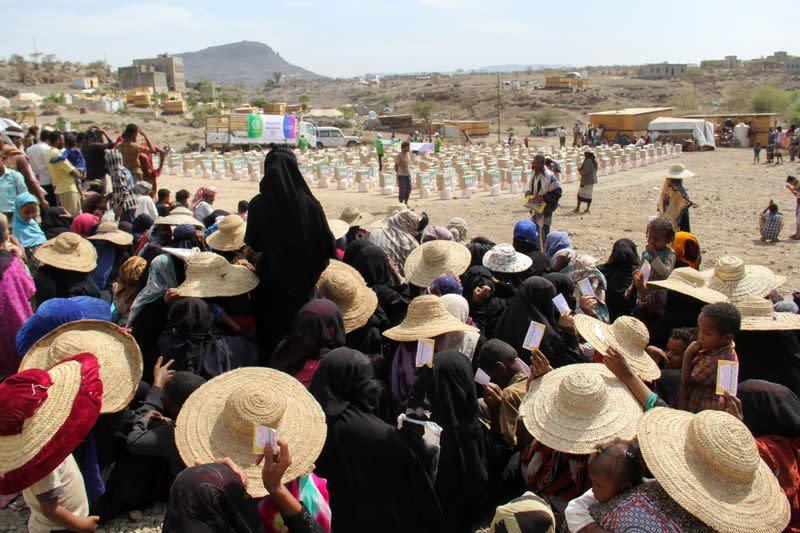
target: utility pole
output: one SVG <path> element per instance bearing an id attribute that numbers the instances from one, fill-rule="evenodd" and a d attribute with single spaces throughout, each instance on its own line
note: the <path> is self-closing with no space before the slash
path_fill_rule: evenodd
<path id="1" fill-rule="evenodd" d="M 497 78 L 497 141 L 499 144 L 501 139 L 500 122 L 501 106 L 500 83 L 500 76 L 498 73 Z"/>

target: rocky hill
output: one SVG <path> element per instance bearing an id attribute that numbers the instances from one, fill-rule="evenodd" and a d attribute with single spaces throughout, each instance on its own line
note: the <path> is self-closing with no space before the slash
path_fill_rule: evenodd
<path id="1" fill-rule="evenodd" d="M 273 77 L 274 72 L 280 72 L 284 78 L 313 79 L 321 77 L 312 72 L 289 63 L 266 44 L 250 41 L 244 41 L 217 46 L 209 47 L 199 51 L 175 54 L 183 59 L 187 81 L 197 81 L 205 79 L 220 83 L 242 83 L 248 85 L 260 84 Z"/>

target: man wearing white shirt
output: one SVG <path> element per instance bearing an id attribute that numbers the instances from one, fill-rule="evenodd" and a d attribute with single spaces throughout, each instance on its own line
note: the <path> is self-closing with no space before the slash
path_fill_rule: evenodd
<path id="1" fill-rule="evenodd" d="M 49 155 L 51 149 L 50 138 L 50 130 L 42 131 L 38 142 L 27 149 L 26 151 L 30 164 L 38 179 L 40 184 L 46 193 L 46 199 L 50 206 L 54 206 L 58 205 L 48 168 L 46 159 Z"/>

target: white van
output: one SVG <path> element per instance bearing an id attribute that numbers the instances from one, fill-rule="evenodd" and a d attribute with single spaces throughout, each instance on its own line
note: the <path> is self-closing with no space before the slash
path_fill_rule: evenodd
<path id="1" fill-rule="evenodd" d="M 331 127 L 318 127 L 316 130 L 316 148 L 337 147 L 351 147 L 359 145 L 361 142 L 360 138 L 355 136 L 345 136 L 339 128 Z"/>

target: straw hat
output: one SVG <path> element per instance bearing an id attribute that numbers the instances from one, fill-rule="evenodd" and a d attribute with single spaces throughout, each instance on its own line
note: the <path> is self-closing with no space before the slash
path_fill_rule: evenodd
<path id="1" fill-rule="evenodd" d="M 0 494 L 12 494 L 23 490 L 43 478 L 57 467 L 80 443 L 92 428 L 100 411 L 100 399 L 103 389 L 96 358 L 90 353 L 81 353 L 46 370 L 36 369 L 23 371 L 8 378 L 0 385 L 0 395 L 3 399 L 4 414 L 0 423 Z"/>
<path id="2" fill-rule="evenodd" d="M 333 235 L 335 240 L 338 240 L 345 236 L 349 230 L 350 226 L 347 222 L 337 219 L 327 219 L 328 224 L 331 231 Z"/>
<path id="3" fill-rule="evenodd" d="M 642 408 L 625 385 L 614 376 L 604 365 L 596 363 L 584 363 L 565 366 L 550 372 L 531 382 L 531 386 L 520 407 L 525 426 L 532 435 L 546 446 L 563 453 L 588 454 L 593 452 L 597 444 L 605 443 L 614 438 L 630 439 L 636 435 L 637 422 L 642 413 Z"/>
<path id="4" fill-rule="evenodd" d="M 778 532 L 783 530 L 789 522 L 790 512 L 788 501 L 773 472 L 761 458 L 754 438 L 745 425 L 727 412 L 706 410 L 696 414 L 657 406 L 640 418 L 638 426 L 638 439 L 643 458 L 656 479 L 672 499 L 687 511 L 717 531 L 734 532 Z"/>
<path id="5" fill-rule="evenodd" d="M 34 257 L 42 263 L 64 270 L 89 273 L 96 268 L 97 256 L 94 246 L 78 234 L 71 232 L 64 232 L 42 244 L 35 252 Z"/>
<path id="6" fill-rule="evenodd" d="M 649 334 L 645 325 L 639 320 L 630 316 L 622 316 L 618 318 L 610 325 L 587 315 L 579 314 L 574 317 L 575 327 L 580 335 L 593 347 L 602 353 L 610 346 L 619 351 L 636 374 L 645 381 L 653 381 L 660 378 L 661 372 L 655 361 L 649 356 L 645 350 L 649 343 Z"/>
<path id="7" fill-rule="evenodd" d="M 738 303 L 750 297 L 763 297 L 786 281 L 785 277 L 774 274 L 769 268 L 759 265 L 745 265 L 740 258 L 731 256 L 724 256 L 717 261 L 715 267 L 701 272 L 707 279 L 707 286 L 723 294 L 733 303 Z"/>
<path id="8" fill-rule="evenodd" d="M 198 247 L 189 248 L 191 249 L 183 248 L 163 247 L 160 249 L 164 252 L 185 262 L 201 253 Z"/>
<path id="9" fill-rule="evenodd" d="M 408 256 L 404 264 L 404 272 L 409 282 L 416 286 L 426 288 L 436 279 L 445 273 L 450 272 L 457 276 L 463 274 L 469 266 L 471 261 L 471 255 L 467 247 L 462 244 L 451 241 L 435 240 L 424 243 L 412 251 Z"/>
<path id="10" fill-rule="evenodd" d="M 345 332 L 349 333 L 365 325 L 377 308 L 378 300 L 376 293 L 366 285 L 365 281 L 359 272 L 354 268 L 340 261 L 332 260 L 327 268 L 321 275 L 316 285 L 316 290 L 319 295 L 336 303 L 343 316 Z"/>
<path id="11" fill-rule="evenodd" d="M 327 433 L 325 416 L 319 404 L 300 382 L 288 374 L 269 368 L 245 367 L 222 374 L 208 381 L 191 394 L 182 407 L 175 424 L 175 441 L 181 457 L 186 464 L 193 464 L 196 459 L 209 463 L 221 457 L 229 457 L 245 471 L 249 482 L 247 490 L 252 497 L 259 498 L 268 494 L 261 479 L 261 467 L 254 464 L 253 444 L 254 426 L 261 425 L 277 430 L 279 437 L 287 441 L 292 457 L 292 463 L 283 476 L 282 482 L 288 482 L 311 472 L 325 442 Z"/>
<path id="12" fill-rule="evenodd" d="M 244 266 L 232 265 L 220 255 L 210 252 L 202 252 L 187 259 L 187 266 L 186 279 L 177 289 L 181 296 L 188 297 L 208 298 L 237 296 L 246 293 L 255 289 L 259 282 L 259 278 L 251 270 Z"/>
<path id="13" fill-rule="evenodd" d="M 652 286 L 671 290 L 694 298 L 706 303 L 713 303 L 726 302 L 728 299 L 725 295 L 707 287 L 708 277 L 702 273 L 690 267 L 682 267 L 673 270 L 667 279 L 658 281 L 648 281 L 646 286 Z"/>
<path id="14" fill-rule="evenodd" d="M 753 297 L 745 300 L 736 304 L 741 314 L 741 330 L 746 331 L 785 331 L 800 330 L 800 314 L 788 312 L 776 312 L 773 306 L 769 300 L 763 298 Z"/>
<path id="15" fill-rule="evenodd" d="M 131 244 L 133 240 L 133 235 L 119 229 L 117 223 L 110 221 L 104 221 L 99 224 L 95 234 L 87 238 L 90 240 L 104 240 L 120 246 L 127 246 Z"/>
<path id="16" fill-rule="evenodd" d="M 100 368 L 100 376 L 104 386 L 103 391 L 101 413 L 114 413 L 126 408 L 139 384 L 143 369 L 142 354 L 134 338 L 115 324 L 101 320 L 78 320 L 61 325 L 37 341 L 26 353 L 19 366 L 20 371 L 33 368 L 49 368 L 63 360 L 85 352 L 95 354 Z"/>
<path id="17" fill-rule="evenodd" d="M 185 207 L 180 206 L 173 209 L 168 216 L 155 218 L 154 225 L 165 225 L 176 226 L 186 224 L 192 225 L 201 229 L 205 228 L 204 224 L 196 219 L 191 210 Z"/>
<path id="18" fill-rule="evenodd" d="M 695 175 L 694 173 L 687 170 L 683 164 L 679 163 L 676 163 L 671 166 L 667 176 L 666 177 L 673 179 L 684 179 L 694 177 Z"/>
<path id="19" fill-rule="evenodd" d="M 508 244 L 497 244 L 483 256 L 483 266 L 494 272 L 507 273 L 516 273 L 523 272 L 531 266 L 532 260 L 529 256 L 516 252 L 512 245 Z"/>
<path id="20" fill-rule="evenodd" d="M 217 224 L 217 230 L 207 237 L 206 241 L 209 246 L 215 250 L 229 252 L 240 250 L 245 245 L 244 238 L 246 229 L 246 225 L 244 219 L 238 215 L 234 214 L 223 217 L 222 221 Z"/>
<path id="21" fill-rule="evenodd" d="M 385 331 L 383 335 L 392 340 L 405 342 L 416 341 L 421 338 L 432 338 L 450 332 L 461 331 L 478 332 L 477 328 L 467 325 L 452 315 L 442 303 L 438 296 L 430 295 L 424 295 L 413 299 L 408 308 L 407 314 L 402 323 Z"/>
<path id="22" fill-rule="evenodd" d="M 349 224 L 349 227 L 358 227 L 369 223 L 373 218 L 372 216 L 364 213 L 361 213 L 360 210 L 354 207 L 348 206 L 341 212 L 340 219 Z"/>

